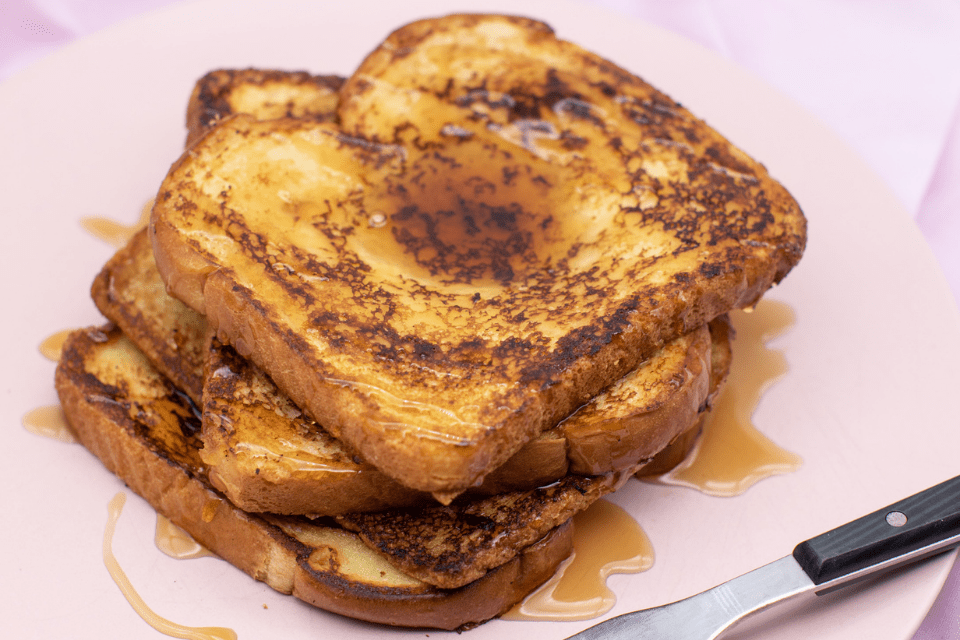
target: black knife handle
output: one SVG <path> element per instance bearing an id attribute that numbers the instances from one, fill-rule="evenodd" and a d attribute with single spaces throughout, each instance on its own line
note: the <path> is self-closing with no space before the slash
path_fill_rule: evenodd
<path id="1" fill-rule="evenodd" d="M 799 544 L 793 551 L 793 556 L 814 583 L 818 585 L 837 579 L 960 534 L 960 475 L 940 484 Z"/>

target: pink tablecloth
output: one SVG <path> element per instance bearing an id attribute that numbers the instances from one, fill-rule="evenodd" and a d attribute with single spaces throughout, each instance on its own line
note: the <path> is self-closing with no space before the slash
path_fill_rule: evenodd
<path id="1" fill-rule="evenodd" d="M 912 2 L 840 0 L 672 0 L 590 0 L 594 4 L 666 27 L 727 57 L 766 80 L 812 112 L 859 153 L 885 181 L 915 219 L 941 264 L 955 298 L 960 300 L 960 4 L 954 0 L 916 0 Z M 44 55 L 80 37 L 128 17 L 169 4 L 175 0 L 18 0 L 0 3 L 0 82 Z M 960 566 L 958 562 L 928 618 L 915 635 L 915 639 L 960 639 Z"/>

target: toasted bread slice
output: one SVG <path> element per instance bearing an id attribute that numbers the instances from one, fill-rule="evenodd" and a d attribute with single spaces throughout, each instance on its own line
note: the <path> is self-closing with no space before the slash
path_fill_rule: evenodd
<path id="1" fill-rule="evenodd" d="M 212 484 L 225 493 L 233 503 L 245 510 L 324 516 L 430 503 L 430 495 L 403 486 L 361 461 L 347 448 L 299 410 L 270 380 L 260 369 L 212 337 L 208 355 L 208 374 L 204 391 L 201 457 L 208 466 Z"/>
<path id="2" fill-rule="evenodd" d="M 347 528 L 358 532 L 363 540 L 380 552 L 405 573 L 444 588 L 458 588 L 482 576 L 492 567 L 496 567 L 515 556 L 517 548 L 523 548 L 620 486 L 631 473 L 627 471 L 594 477 L 567 476 L 556 483 L 536 490 L 511 492 L 465 503 L 454 508 L 438 506 L 422 509 L 343 515 L 336 520 Z M 423 544 L 423 539 L 430 539 L 430 544 Z"/>
<path id="3" fill-rule="evenodd" d="M 331 515 L 383 509 L 392 506 L 423 505 L 430 495 L 405 488 L 354 457 L 346 447 L 298 410 L 257 367 L 214 339 L 208 362 L 203 407 L 202 457 L 211 468 L 211 481 L 244 510 Z M 469 493 L 487 495 L 542 486 L 569 474 L 598 475 L 624 470 L 649 461 L 683 432 L 693 429 L 706 403 L 710 387 L 709 359 L 712 339 L 706 326 L 671 342 L 645 363 L 590 402 L 556 428 L 540 434 Z"/>
<path id="4" fill-rule="evenodd" d="M 207 325 L 205 318 L 176 299 L 168 295 L 157 271 L 147 231 L 144 229 L 132 236 L 129 242 L 115 253 L 96 276 L 91 288 L 91 296 L 101 313 L 120 327 L 159 370 L 199 406 L 202 401 Z"/>
<path id="5" fill-rule="evenodd" d="M 648 477 L 666 473 L 678 465 L 689 455 L 702 431 L 704 422 L 727 378 L 732 361 L 732 345 L 733 330 L 728 315 L 725 314 L 716 318 L 709 323 L 711 341 L 710 391 L 705 404 L 701 409 L 701 413 L 694 427 L 680 434 L 636 473 L 637 477 Z"/>
<path id="6" fill-rule="evenodd" d="M 120 326 L 159 369 L 199 405 L 201 401 L 206 323 L 202 316 L 179 301 L 165 294 L 163 281 L 158 279 L 149 240 L 145 232 L 137 235 L 106 264 L 92 284 L 92 297 L 102 313 Z M 209 72 L 197 81 L 188 102 L 187 113 L 188 147 L 220 120 L 236 113 L 246 113 L 262 120 L 290 116 L 318 119 L 334 119 L 339 89 L 345 79 L 332 75 L 313 75 L 303 72 L 251 69 L 222 69 Z"/>
<path id="7" fill-rule="evenodd" d="M 172 166 L 153 207 L 153 242 L 159 270 L 172 293 L 206 316 L 222 338 L 258 364 L 290 398 L 370 463 L 402 484 L 446 498 L 478 483 L 545 428 L 549 428 L 672 339 L 733 308 L 751 305 L 798 262 L 805 243 L 805 221 L 793 198 L 754 161 L 660 92 L 614 65 L 559 39 L 541 23 L 504 17 L 454 16 L 402 28 L 368 58 L 340 92 L 341 126 L 288 119 L 258 122 L 240 115 L 224 120 Z"/>
<path id="8" fill-rule="evenodd" d="M 210 481 L 243 510 L 292 514 L 333 515 L 428 503 L 430 495 L 403 487 L 368 465 L 356 461 L 354 454 L 301 412 L 260 369 L 214 338 L 208 351 L 202 404 L 203 421 L 201 457 L 209 467 Z M 547 485 L 569 473 L 597 475 L 627 468 L 654 456 L 681 432 L 691 431 L 708 393 L 707 365 L 712 337 L 702 328 L 666 344 L 659 353 L 577 412 L 557 428 L 540 434 L 471 492 L 486 495 Z M 97 277 L 92 291 L 100 309 L 132 339 L 156 366 L 171 379 L 184 368 L 180 354 L 202 351 L 197 330 L 190 334 L 194 344 L 182 344 L 181 318 L 192 318 L 191 329 L 203 325 L 203 318 L 165 293 L 143 230 L 113 257 Z"/>
<path id="9" fill-rule="evenodd" d="M 691 431 L 708 402 L 709 395 L 719 382 L 711 378 L 711 359 L 715 338 L 708 326 L 704 325 L 665 344 L 647 360 L 580 408 L 557 427 L 567 443 L 571 474 L 595 475 L 626 468 L 640 460 L 650 460 L 681 434 Z M 715 340 L 726 339 L 718 335 Z"/>
<path id="10" fill-rule="evenodd" d="M 186 396 L 151 366 L 145 356 L 115 328 L 76 330 L 66 342 L 55 380 L 67 419 L 82 443 L 137 493 L 211 551 L 272 588 L 328 610 L 364 620 L 393 625 L 453 629 L 482 622 L 505 611 L 550 576 L 572 548 L 572 524 L 562 524 L 469 584 L 457 589 L 439 589 L 401 573 L 347 530 L 301 518 L 249 515 L 238 509 L 206 483 L 204 466 L 198 454 L 199 422 L 196 409 Z"/>
<path id="11" fill-rule="evenodd" d="M 187 116 L 187 146 L 191 145 L 220 120 L 236 113 L 252 114 L 259 119 L 266 120 L 287 116 L 307 118 L 329 119 L 334 117 L 338 100 L 338 91 L 344 79 L 334 75 L 312 75 L 305 72 L 253 69 L 222 69 L 209 72 L 197 81 L 188 103 Z"/>

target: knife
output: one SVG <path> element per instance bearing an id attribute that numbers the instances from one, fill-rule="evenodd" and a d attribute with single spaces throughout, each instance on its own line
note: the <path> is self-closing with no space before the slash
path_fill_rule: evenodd
<path id="1" fill-rule="evenodd" d="M 863 579 L 872 574 L 917 561 L 960 545 L 960 475 L 797 545 L 792 554 L 701 593 L 673 603 L 614 617 L 573 636 L 568 640 L 712 640 L 751 614 L 806 594 L 822 595 Z"/>

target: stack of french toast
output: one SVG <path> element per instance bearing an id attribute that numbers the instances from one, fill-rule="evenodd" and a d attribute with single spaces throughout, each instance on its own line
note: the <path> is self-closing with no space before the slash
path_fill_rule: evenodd
<path id="1" fill-rule="evenodd" d="M 199 80 L 188 102 L 186 148 L 158 189 L 149 224 L 112 258 L 94 280 L 91 295 L 110 324 L 73 332 L 64 349 L 55 379 L 65 413 L 80 441 L 136 492 L 210 550 L 271 587 L 338 614 L 391 625 L 458 629 L 503 614 L 553 574 L 572 549 L 572 517 L 637 474 L 662 473 L 687 455 L 730 365 L 729 310 L 751 306 L 800 261 L 807 227 L 797 203 L 760 165 L 674 101 L 629 72 L 565 40 L 540 21 L 510 16 L 454 15 L 407 24 L 388 36 L 349 78 L 255 69 L 214 71 Z"/>

